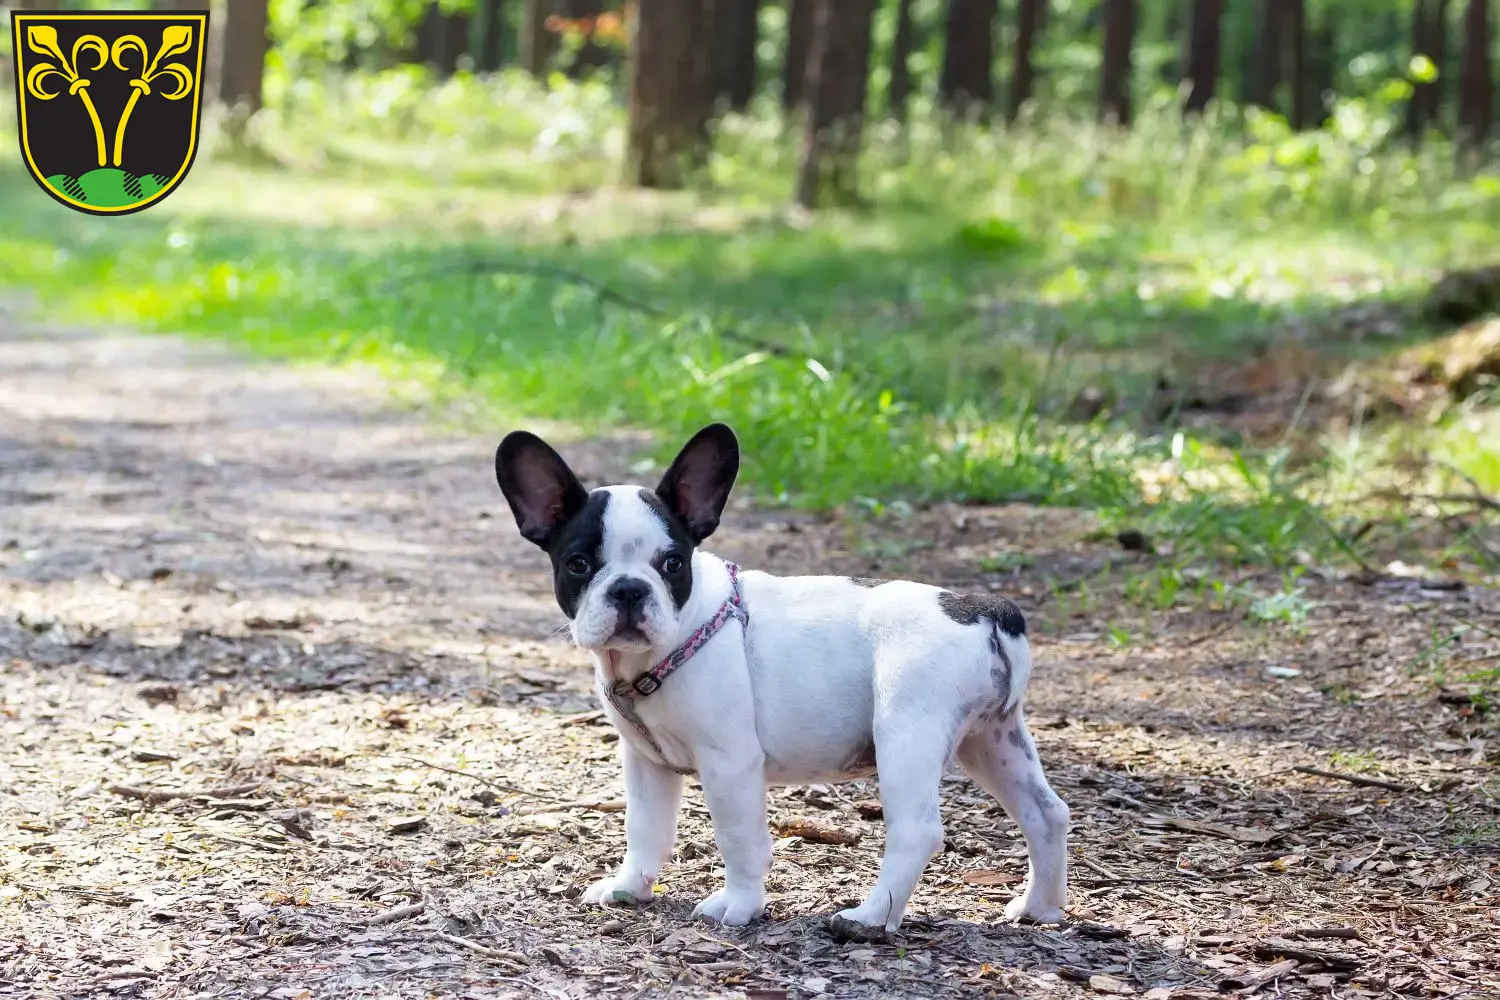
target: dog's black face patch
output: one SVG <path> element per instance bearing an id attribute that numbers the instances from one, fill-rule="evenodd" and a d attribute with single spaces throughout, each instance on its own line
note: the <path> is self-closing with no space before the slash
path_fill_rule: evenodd
<path id="1" fill-rule="evenodd" d="M 554 591 L 560 607 L 570 620 L 576 616 L 583 594 L 602 567 L 603 553 L 604 518 L 610 497 L 603 489 L 591 492 L 582 508 L 554 531 L 547 548 L 554 572 Z"/>
<path id="2" fill-rule="evenodd" d="M 693 583 L 692 558 L 696 545 L 687 526 L 656 493 L 642 488 L 639 494 L 641 500 L 661 522 L 670 540 L 669 546 L 654 556 L 652 563 L 669 590 L 675 607 L 679 612 L 691 596 Z"/>
<path id="3" fill-rule="evenodd" d="M 943 613 L 958 625 L 972 625 L 984 620 L 991 623 L 1012 639 L 1026 635 L 1026 624 L 1024 616 L 1017 604 L 1007 598 L 988 595 L 961 595 L 944 590 L 938 597 L 938 604 Z"/>

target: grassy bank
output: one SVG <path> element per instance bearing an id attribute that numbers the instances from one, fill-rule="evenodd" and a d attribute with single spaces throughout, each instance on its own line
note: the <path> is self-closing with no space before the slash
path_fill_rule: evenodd
<path id="1" fill-rule="evenodd" d="M 457 79 L 437 88 L 406 72 L 305 87 L 253 126 L 249 144 L 203 157 L 182 190 L 152 212 L 107 222 L 72 214 L 40 194 L 12 157 L 0 165 L 0 283 L 33 289 L 49 314 L 227 339 L 278 357 L 378 362 L 492 405 L 504 419 L 555 418 L 594 427 L 628 424 L 660 431 L 666 443 L 711 418 L 732 422 L 749 448 L 745 481 L 764 502 L 882 511 L 897 499 L 1021 500 L 1092 508 L 1107 526 L 1142 525 L 1182 559 L 1217 557 L 1285 565 L 1306 557 L 1354 562 L 1401 552 L 1404 522 L 1361 533 L 1371 483 L 1441 479 L 1437 464 L 1415 472 L 1401 463 L 1435 446 L 1486 489 L 1500 488 L 1491 434 L 1500 429 L 1481 400 L 1425 426 L 1368 424 L 1359 412 L 1302 419 L 1295 390 L 1273 431 L 1192 416 L 1196 384 L 1220 371 L 1231 382 L 1260 359 L 1307 354 L 1324 366 L 1369 361 L 1439 331 L 1416 323 L 1350 334 L 1340 319 L 1354 306 L 1396 316 L 1441 268 L 1473 262 L 1500 243 L 1500 178 L 1455 176 L 1449 150 L 1410 151 L 1387 143 L 1388 108 L 1351 103 L 1325 132 L 1293 137 L 1275 119 L 1215 120 L 1185 131 L 1165 105 L 1149 109 L 1128 135 L 1069 120 L 984 134 L 917 123 L 907 134 L 876 128 L 865 167 L 870 210 L 803 218 L 784 209 L 796 142 L 768 115 L 725 122 L 708 184 L 676 196 L 629 192 L 610 185 L 622 121 L 603 87 L 570 87 L 544 94 L 523 78 Z"/>

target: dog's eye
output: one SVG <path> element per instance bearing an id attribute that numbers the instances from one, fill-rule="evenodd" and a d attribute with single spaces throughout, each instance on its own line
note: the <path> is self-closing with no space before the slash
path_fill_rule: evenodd
<path id="1" fill-rule="evenodd" d="M 586 557 L 581 555 L 574 555 L 567 560 L 566 567 L 569 572 L 575 575 L 585 575 L 589 573 L 591 568 L 590 560 Z"/>
<path id="2" fill-rule="evenodd" d="M 675 574 L 679 572 L 683 569 L 684 562 L 679 556 L 673 555 L 669 555 L 663 561 L 661 565 L 662 572 L 666 574 Z"/>

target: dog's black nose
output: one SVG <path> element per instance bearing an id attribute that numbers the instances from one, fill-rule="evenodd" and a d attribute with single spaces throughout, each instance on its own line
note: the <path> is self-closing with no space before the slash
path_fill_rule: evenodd
<path id="1" fill-rule="evenodd" d="M 611 584 L 606 593 L 607 599 L 621 612 L 627 615 L 633 615 L 637 613 L 651 593 L 649 585 L 639 579 L 623 578 Z"/>

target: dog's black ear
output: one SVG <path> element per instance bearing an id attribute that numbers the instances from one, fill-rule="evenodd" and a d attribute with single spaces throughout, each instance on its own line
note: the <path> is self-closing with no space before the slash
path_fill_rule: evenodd
<path id="1" fill-rule="evenodd" d="M 495 457 L 495 470 L 498 483 L 514 515 L 521 535 L 538 546 L 546 548 L 557 528 L 586 504 L 587 493 L 567 464 L 553 449 L 536 435 L 523 431 L 516 431 L 506 436 L 498 448 Z"/>
<path id="2" fill-rule="evenodd" d="M 716 423 L 703 428 L 684 446 L 657 487 L 657 494 L 666 505 L 686 526 L 695 543 L 700 543 L 715 531 L 739 470 L 739 450 L 736 436 L 727 425 Z"/>

